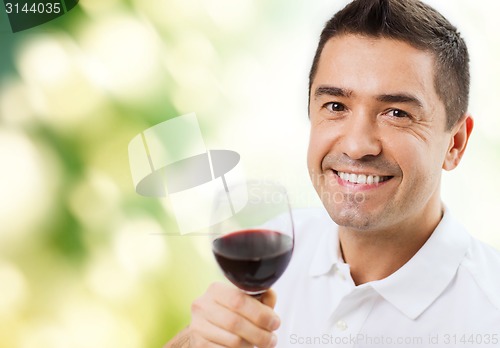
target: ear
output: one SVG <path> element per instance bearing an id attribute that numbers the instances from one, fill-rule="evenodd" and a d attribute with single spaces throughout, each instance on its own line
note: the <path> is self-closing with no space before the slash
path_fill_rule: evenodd
<path id="1" fill-rule="evenodd" d="M 453 128 L 451 132 L 451 137 L 450 142 L 443 164 L 443 169 L 448 171 L 452 170 L 457 167 L 464 153 L 471 133 L 473 128 L 474 122 L 472 116 L 469 114 L 465 114 Z"/>

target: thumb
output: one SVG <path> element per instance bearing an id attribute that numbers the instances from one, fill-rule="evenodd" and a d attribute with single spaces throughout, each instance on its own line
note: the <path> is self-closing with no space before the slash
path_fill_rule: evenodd
<path id="1" fill-rule="evenodd" d="M 276 302 L 277 298 L 276 293 L 274 290 L 270 289 L 264 293 L 261 298 L 260 301 L 264 304 L 274 309 Z"/>

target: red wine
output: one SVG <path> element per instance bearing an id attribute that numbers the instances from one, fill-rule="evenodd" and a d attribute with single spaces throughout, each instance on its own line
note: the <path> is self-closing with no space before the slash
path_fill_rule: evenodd
<path id="1" fill-rule="evenodd" d="M 213 252 L 218 263 L 227 278 L 240 289 L 251 292 L 257 292 L 269 289 L 274 282 L 283 274 L 291 258 L 293 247 L 293 241 L 291 237 L 272 230 L 256 229 L 235 232 L 224 236 L 213 241 Z"/>

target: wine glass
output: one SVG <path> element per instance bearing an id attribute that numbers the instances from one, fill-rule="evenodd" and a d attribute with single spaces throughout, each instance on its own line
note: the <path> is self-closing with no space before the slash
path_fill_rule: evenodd
<path id="1" fill-rule="evenodd" d="M 294 245 L 294 231 L 293 220 L 287 193 L 283 186 L 273 181 L 258 181 L 254 180 L 228 187 L 217 195 L 214 206 L 213 216 L 219 221 L 222 213 L 231 216 L 211 227 L 212 243 L 212 250 L 216 260 L 227 279 L 239 288 L 248 294 L 258 298 L 273 285 L 276 280 L 283 274 L 291 258 Z"/>

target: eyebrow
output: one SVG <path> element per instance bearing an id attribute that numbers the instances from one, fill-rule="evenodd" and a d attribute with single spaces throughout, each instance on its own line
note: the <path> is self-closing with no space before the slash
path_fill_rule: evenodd
<path id="1" fill-rule="evenodd" d="M 385 94 L 377 96 L 377 100 L 381 102 L 388 103 L 400 103 L 413 104 L 419 108 L 423 108 L 423 104 L 418 98 L 414 96 L 409 94 L 402 93 L 400 94 Z"/>
<path id="2" fill-rule="evenodd" d="M 400 103 L 413 104 L 419 108 L 423 108 L 423 103 L 416 97 L 410 94 L 404 93 L 399 93 L 395 94 L 386 94 L 378 95 L 376 98 L 378 101 L 386 103 Z M 354 91 L 342 88 L 333 86 L 319 86 L 315 91 L 314 95 L 316 99 L 317 98 L 326 95 L 338 97 L 345 97 L 347 98 L 352 96 L 353 92 Z"/>
<path id="3" fill-rule="evenodd" d="M 320 86 L 316 89 L 314 94 L 316 98 L 325 95 L 341 97 L 349 97 L 351 96 L 353 92 L 351 90 L 347 90 L 343 88 L 332 86 Z"/>

